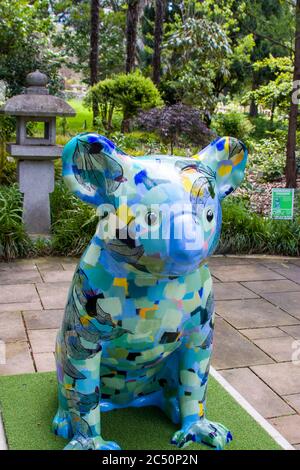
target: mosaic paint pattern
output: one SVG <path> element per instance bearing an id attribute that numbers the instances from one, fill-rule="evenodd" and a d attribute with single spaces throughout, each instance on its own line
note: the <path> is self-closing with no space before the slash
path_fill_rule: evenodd
<path id="1" fill-rule="evenodd" d="M 159 406 L 179 428 L 170 441 L 175 445 L 183 448 L 193 441 L 204 443 L 221 450 L 232 438 L 230 431 L 220 424 L 211 422 L 206 417 L 206 393 L 212 347 L 214 324 L 214 304 L 211 276 L 206 261 L 216 248 L 220 235 L 222 215 L 220 201 L 239 186 L 243 179 L 247 158 L 247 150 L 241 142 L 229 137 L 218 139 L 192 158 L 157 155 L 132 158 L 119 149 L 104 136 L 85 133 L 73 138 L 66 146 L 63 153 L 63 175 L 68 186 L 80 199 L 98 208 L 99 221 L 96 232 L 78 264 L 69 293 L 62 326 L 57 337 L 56 355 L 59 396 L 59 408 L 53 422 L 54 433 L 70 440 L 65 449 L 88 449 L 118 450 L 118 443 L 103 440 L 101 433 L 101 412 L 126 407 Z"/>

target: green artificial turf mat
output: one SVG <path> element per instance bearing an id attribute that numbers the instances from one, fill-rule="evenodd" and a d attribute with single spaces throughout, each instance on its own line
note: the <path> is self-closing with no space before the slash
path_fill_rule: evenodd
<path id="1" fill-rule="evenodd" d="M 53 435 L 51 431 L 51 421 L 56 412 L 57 405 L 56 382 L 55 373 L 42 373 L 0 377 L 0 406 L 9 448 L 21 450 L 56 450 L 63 449 L 66 441 Z M 103 437 L 108 440 L 115 440 L 125 450 L 137 449 L 150 450 L 175 450 L 176 448 L 169 444 L 171 436 L 179 428 L 171 423 L 161 411 L 152 407 L 147 408 L 116 410 L 102 414 Z M 210 376 L 208 395 L 208 417 L 212 420 L 220 422 L 228 427 L 232 432 L 234 439 L 226 449 L 235 450 L 281 449 L 280 447 L 236 402 L 214 379 Z M 207 449 L 207 447 L 197 444 L 192 444 L 187 449 Z"/>

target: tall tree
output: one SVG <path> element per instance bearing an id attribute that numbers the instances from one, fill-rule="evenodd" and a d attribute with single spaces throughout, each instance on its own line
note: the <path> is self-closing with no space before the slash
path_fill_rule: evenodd
<path id="1" fill-rule="evenodd" d="M 296 188 L 297 182 L 296 155 L 295 156 L 296 144 L 296 137 L 298 112 L 298 105 L 299 107 L 298 99 L 295 98 L 294 88 L 291 97 L 291 101 L 289 117 L 289 122 L 286 161 L 286 186 L 289 188 Z M 295 12 L 296 19 L 295 46 L 294 71 L 293 79 L 294 87 L 299 87 L 300 75 L 300 0 L 296 0 L 296 14 Z"/>
<path id="2" fill-rule="evenodd" d="M 134 70 L 135 64 L 136 53 L 137 31 L 138 26 L 139 14 L 140 0 L 127 0 L 128 8 L 127 7 L 126 30 L 126 63 L 125 68 L 127 74 Z"/>
<path id="3" fill-rule="evenodd" d="M 155 16 L 154 39 L 154 44 L 153 63 L 152 61 L 153 69 L 153 81 L 157 86 L 160 82 L 161 66 L 161 47 L 163 35 L 163 25 L 165 16 L 166 0 L 156 0 L 155 5 L 156 3 L 155 10 Z"/>
<path id="4" fill-rule="evenodd" d="M 100 7 L 99 0 L 91 0 L 90 21 L 91 25 L 90 42 L 90 84 L 91 86 L 95 85 L 98 81 L 99 65 L 99 37 L 100 15 Z M 99 111 L 97 102 L 94 98 L 92 103 L 93 117 L 93 124 L 96 125 L 96 119 L 99 114 Z"/>

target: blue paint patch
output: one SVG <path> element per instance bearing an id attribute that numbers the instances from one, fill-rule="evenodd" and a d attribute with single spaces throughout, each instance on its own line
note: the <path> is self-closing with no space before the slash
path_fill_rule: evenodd
<path id="1" fill-rule="evenodd" d="M 216 147 L 218 151 L 223 151 L 225 147 L 226 139 L 221 139 L 217 142 L 216 143 Z"/>
<path id="2" fill-rule="evenodd" d="M 190 293 L 186 293 L 183 298 L 183 300 L 191 300 L 194 296 L 194 292 L 188 292 Z"/>
<path id="3" fill-rule="evenodd" d="M 136 185 L 140 184 L 141 183 L 147 178 L 147 171 L 145 170 L 143 170 L 141 171 L 135 175 L 134 180 Z"/>
<path id="4" fill-rule="evenodd" d="M 100 140 L 98 136 L 93 134 L 88 134 L 88 139 L 87 139 L 89 143 L 92 143 L 99 142 L 99 140 Z"/>

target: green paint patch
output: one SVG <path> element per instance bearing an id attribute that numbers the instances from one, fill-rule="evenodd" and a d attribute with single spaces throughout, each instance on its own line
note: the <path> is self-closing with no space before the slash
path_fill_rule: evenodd
<path id="1" fill-rule="evenodd" d="M 57 407 L 56 378 L 53 372 L 0 377 L 0 405 L 9 449 L 20 450 L 60 450 L 66 445 L 66 441 L 53 435 L 51 431 L 51 423 Z M 175 447 L 169 444 L 171 437 L 178 427 L 172 424 L 159 409 L 148 407 L 150 408 L 118 410 L 102 413 L 103 437 L 108 440 L 115 440 L 125 450 L 141 449 L 146 450 L 175 450 Z M 212 420 L 221 422 L 231 430 L 234 440 L 226 449 L 231 450 L 273 450 L 281 448 L 226 391 L 211 377 L 209 382 L 208 399 L 208 417 Z M 203 450 L 208 448 L 198 444 L 193 444 L 187 448 L 193 450 Z"/>

